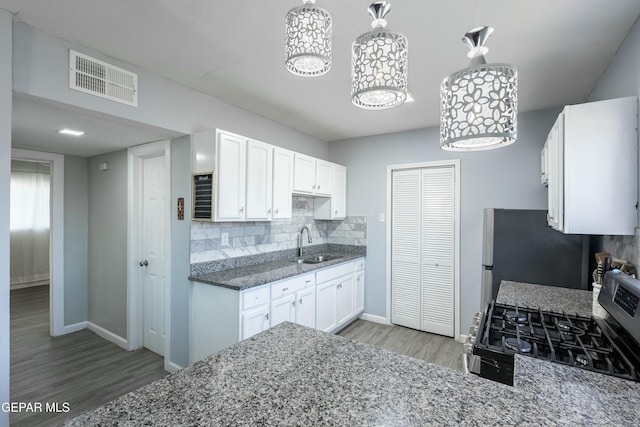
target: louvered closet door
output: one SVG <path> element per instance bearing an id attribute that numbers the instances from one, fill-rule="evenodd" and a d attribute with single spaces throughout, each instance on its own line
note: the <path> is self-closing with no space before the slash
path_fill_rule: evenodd
<path id="1" fill-rule="evenodd" d="M 392 284 L 392 323 L 416 329 L 421 329 L 421 309 L 420 305 L 421 283 L 420 253 L 421 187 L 421 170 L 408 170 L 406 171 L 393 171 L 392 178 L 392 260 L 391 266 Z"/>
<path id="2" fill-rule="evenodd" d="M 392 284 L 391 319 L 392 323 L 429 332 L 450 336 L 454 336 L 454 304 L 455 196 L 455 166 L 444 166 L 394 171 L 392 175 L 392 197 L 391 276 Z"/>
<path id="3" fill-rule="evenodd" d="M 422 170 L 421 231 L 422 260 L 422 292 L 421 301 L 422 305 L 421 330 L 449 336 L 454 336 L 454 245 L 455 231 L 454 227 L 455 209 L 455 179 L 453 167 L 435 167 Z"/>

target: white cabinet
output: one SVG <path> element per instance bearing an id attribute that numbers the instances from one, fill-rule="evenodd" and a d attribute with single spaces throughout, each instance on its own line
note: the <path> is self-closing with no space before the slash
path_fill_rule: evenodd
<path id="1" fill-rule="evenodd" d="M 293 172 L 294 170 L 294 152 L 276 147 L 273 151 L 273 177 L 272 181 L 273 187 L 272 219 L 291 219 L 292 211 Z"/>
<path id="2" fill-rule="evenodd" d="M 294 183 L 293 192 L 295 193 L 319 196 L 331 196 L 331 163 L 295 152 L 294 161 Z"/>
<path id="3" fill-rule="evenodd" d="M 208 173 L 214 171 L 215 147 L 215 142 L 216 136 L 214 130 L 208 130 L 206 131 L 198 132 L 191 135 L 191 169 L 193 174 Z"/>
<path id="4" fill-rule="evenodd" d="M 216 141 L 215 221 L 269 221 L 273 219 L 290 219 L 292 210 L 293 160 L 294 153 L 268 144 L 223 131 L 218 131 Z"/>
<path id="5" fill-rule="evenodd" d="M 248 140 L 246 151 L 246 171 L 247 175 L 246 182 L 246 220 L 270 220 L 272 215 L 273 167 L 273 146 L 258 141 Z"/>
<path id="6" fill-rule="evenodd" d="M 246 139 L 240 136 L 218 131 L 216 141 L 215 207 L 215 221 L 234 221 L 245 219 L 246 165 Z"/>
<path id="7" fill-rule="evenodd" d="M 314 328 L 315 326 L 315 274 L 306 274 L 279 281 L 271 284 L 271 326 L 287 321 Z"/>
<path id="8" fill-rule="evenodd" d="M 362 313 L 364 306 L 364 257 L 355 261 L 350 261 L 242 291 L 192 281 L 190 300 L 191 299 L 189 353 L 191 363 L 278 324 L 287 321 L 328 332 L 334 332 L 344 327 Z"/>
<path id="9" fill-rule="evenodd" d="M 337 321 L 336 303 L 337 293 L 337 286 L 340 280 L 333 280 L 317 286 L 316 295 L 316 329 L 327 332 L 335 328 Z"/>
<path id="10" fill-rule="evenodd" d="M 362 313 L 364 310 L 364 303 L 365 281 L 365 263 L 364 259 L 356 260 L 355 275 L 355 284 L 354 313 Z"/>
<path id="11" fill-rule="evenodd" d="M 364 279 L 360 280 L 362 287 L 358 288 L 356 269 L 360 266 L 364 269 L 364 259 L 342 264 L 316 272 L 317 289 L 316 294 L 316 329 L 328 332 L 334 332 L 345 326 L 362 312 L 364 307 Z"/>
<path id="12" fill-rule="evenodd" d="M 331 220 L 344 219 L 346 215 L 346 167 L 336 164 L 331 164 L 331 187 L 332 191 L 329 198 L 314 198 L 314 219 Z"/>
<path id="13" fill-rule="evenodd" d="M 548 220 L 550 227 L 565 233 L 576 234 L 632 235 L 637 224 L 637 213 L 636 209 L 638 185 L 637 172 L 637 97 L 629 97 L 590 103 L 566 106 L 551 130 L 545 146 L 548 178 Z"/>

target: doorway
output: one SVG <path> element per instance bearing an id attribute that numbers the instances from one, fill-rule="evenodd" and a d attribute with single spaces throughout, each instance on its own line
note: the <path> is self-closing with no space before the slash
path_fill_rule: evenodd
<path id="1" fill-rule="evenodd" d="M 41 163 L 47 163 L 50 169 L 49 174 L 50 179 L 49 238 L 49 312 L 50 336 L 57 336 L 72 332 L 73 329 L 65 328 L 64 321 L 64 212 L 63 204 L 64 200 L 64 156 L 57 154 L 12 148 L 12 160 Z"/>
<path id="2" fill-rule="evenodd" d="M 130 350 L 144 347 L 165 357 L 165 370 L 169 363 L 170 334 L 169 329 L 170 285 L 169 287 L 171 238 L 170 221 L 170 178 L 171 174 L 170 147 L 169 141 L 159 141 L 128 149 L 129 181 L 128 220 L 129 224 L 128 259 L 128 333 Z"/>
<path id="3" fill-rule="evenodd" d="M 458 337 L 459 313 L 459 227 L 460 220 L 459 179 L 460 169 L 459 160 L 388 166 L 388 250 L 387 254 L 388 288 L 387 313 L 391 323 L 446 336 Z"/>

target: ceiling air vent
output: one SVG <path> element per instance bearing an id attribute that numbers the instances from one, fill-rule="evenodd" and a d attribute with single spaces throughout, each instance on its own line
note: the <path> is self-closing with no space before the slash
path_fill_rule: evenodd
<path id="1" fill-rule="evenodd" d="M 114 101 L 133 106 L 137 106 L 137 88 L 138 78 L 137 74 L 124 70 L 120 68 L 72 50 L 70 50 L 70 69 L 69 82 L 70 88 Z"/>

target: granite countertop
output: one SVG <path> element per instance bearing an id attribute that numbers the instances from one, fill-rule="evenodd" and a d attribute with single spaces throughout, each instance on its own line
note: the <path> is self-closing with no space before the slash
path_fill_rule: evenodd
<path id="1" fill-rule="evenodd" d="M 568 314 L 590 317 L 592 313 L 593 295 L 591 291 L 525 283 L 509 281 L 502 281 L 496 298 L 496 302 L 501 304 L 516 305 L 529 308 L 537 308 L 547 311 L 564 312 Z"/>
<path id="2" fill-rule="evenodd" d="M 640 384 L 529 357 L 515 356 L 515 386 L 511 387 L 470 374 L 465 374 L 365 344 L 286 322 L 234 345 L 186 368 L 69 421 L 67 426 L 202 426 L 255 425 L 300 426 L 483 425 L 602 425 L 613 426 L 640 425 Z"/>
<path id="3" fill-rule="evenodd" d="M 209 273 L 189 275 L 189 280 L 228 288 L 240 291 L 265 284 L 339 264 L 366 256 L 366 247 L 354 247 L 357 249 L 345 250 L 338 252 L 330 252 L 331 255 L 339 255 L 339 258 L 316 264 L 300 264 L 295 262 L 295 258 L 290 257 L 257 264 L 238 267 Z M 318 255 L 314 251 L 310 250 L 305 256 Z M 330 253 L 325 250 L 320 249 L 322 253 Z"/>

